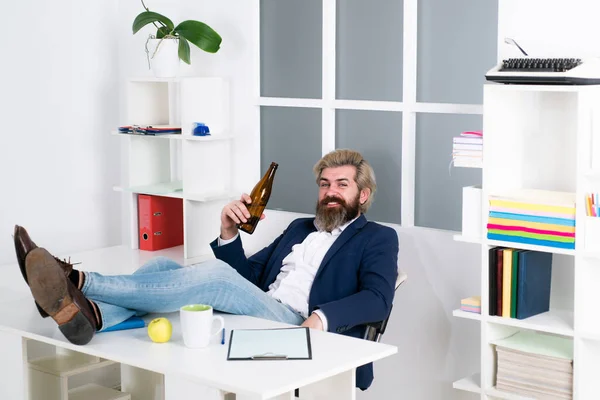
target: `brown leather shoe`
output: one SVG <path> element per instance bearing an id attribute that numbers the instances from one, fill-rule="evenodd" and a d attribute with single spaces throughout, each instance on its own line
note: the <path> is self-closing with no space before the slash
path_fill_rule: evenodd
<path id="1" fill-rule="evenodd" d="M 13 237 L 16 255 L 21 273 L 26 283 L 28 283 L 25 261 L 27 254 L 34 249 L 39 248 L 31 239 L 28 233 L 24 227 L 15 224 Z M 73 264 L 65 260 L 61 260 L 56 257 L 54 257 L 62 268 L 66 276 L 69 276 L 73 268 Z M 48 317 L 48 314 L 44 312 L 42 308 L 36 303 L 36 306 L 41 316 L 44 318 Z"/>
<path id="2" fill-rule="evenodd" d="M 43 310 L 55 320 L 64 336 L 72 343 L 78 345 L 87 344 L 94 336 L 96 329 L 95 313 L 81 291 L 77 289 L 65 274 L 63 269 L 58 260 L 43 248 L 36 248 L 28 253 L 26 259 L 26 273 L 29 279 L 29 284 L 33 297 Z"/>
<path id="3" fill-rule="evenodd" d="M 16 255 L 21 273 L 26 283 L 28 283 L 27 275 L 26 271 L 25 260 L 28 253 L 38 246 L 32 241 L 27 232 L 22 226 L 15 225 L 13 237 Z M 36 302 L 36 306 L 41 316 L 44 318 L 48 317 L 48 315 Z"/>
<path id="4" fill-rule="evenodd" d="M 32 241 L 27 232 L 23 227 L 16 225 L 15 224 L 13 237 L 16 255 L 20 269 L 20 270 L 25 281 L 28 282 L 26 271 L 25 262 L 26 257 L 29 252 L 38 246 Z"/>
<path id="5" fill-rule="evenodd" d="M 21 273 L 27 284 L 28 282 L 25 265 L 25 258 L 30 251 L 38 247 L 31 239 L 28 233 L 24 227 L 17 225 L 15 225 L 13 237 L 14 239 L 15 250 Z M 77 265 L 79 263 L 71 263 L 70 260 L 61 260 L 58 258 L 53 256 L 62 268 L 67 277 L 73 270 L 73 265 Z"/>

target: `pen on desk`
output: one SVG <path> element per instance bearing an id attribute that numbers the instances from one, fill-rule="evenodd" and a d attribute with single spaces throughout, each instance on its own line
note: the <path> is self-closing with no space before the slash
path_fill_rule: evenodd
<path id="1" fill-rule="evenodd" d="M 225 343 L 225 330 L 223 327 L 222 332 L 221 344 L 224 345 Z"/>

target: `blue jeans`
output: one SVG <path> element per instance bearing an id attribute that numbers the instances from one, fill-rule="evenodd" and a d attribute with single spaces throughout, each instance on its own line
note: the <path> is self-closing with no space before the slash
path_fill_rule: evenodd
<path id="1" fill-rule="evenodd" d="M 108 276 L 93 272 L 84 272 L 85 278 L 82 291 L 86 297 L 96 303 L 100 311 L 102 323 L 101 331 L 120 323 L 135 315 L 141 316 L 147 313 L 166 313 L 178 311 L 184 305 L 197 303 L 210 305 L 216 310 L 232 314 L 245 315 L 297 325 L 303 324 L 304 318 L 292 309 L 267 294 L 255 285 L 243 277 L 229 265 L 219 260 L 211 260 L 193 266 L 185 267 L 165 257 L 155 257 L 131 275 Z"/>

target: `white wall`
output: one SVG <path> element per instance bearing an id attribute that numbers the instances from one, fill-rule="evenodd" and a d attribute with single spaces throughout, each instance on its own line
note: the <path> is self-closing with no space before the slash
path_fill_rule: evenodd
<path id="1" fill-rule="evenodd" d="M 2 123 L 2 143 L 0 153 L 0 264 L 13 263 L 15 259 L 11 238 L 14 224 L 24 224 L 38 244 L 60 253 L 90 249 L 119 243 L 120 209 L 117 196 L 110 189 L 118 177 L 119 165 L 118 148 L 108 135 L 117 120 L 116 79 L 118 69 L 115 26 L 116 0 L 96 2 L 54 2 L 22 0 L 3 3 L 2 11 L 5 34 L 0 39 L 0 76 L 2 81 L 0 111 Z"/>
<path id="2" fill-rule="evenodd" d="M 499 7 L 498 51 L 501 59 L 509 57 L 523 57 L 516 47 L 504 44 L 504 37 L 512 37 L 532 57 L 538 58 L 545 57 L 600 57 L 600 24 L 598 24 L 598 16 L 600 12 L 600 2 L 592 0 L 526 0 L 500 0 Z"/>

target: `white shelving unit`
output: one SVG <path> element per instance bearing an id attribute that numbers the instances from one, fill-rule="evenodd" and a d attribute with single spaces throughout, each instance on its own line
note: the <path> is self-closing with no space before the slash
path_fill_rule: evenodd
<path id="1" fill-rule="evenodd" d="M 231 162 L 233 135 L 231 131 L 229 85 L 227 80 L 219 78 L 190 77 L 173 79 L 133 78 L 128 81 L 126 125 L 162 125 L 181 126 L 183 134 L 149 136 L 122 134 L 115 130 L 110 134 L 121 137 L 127 144 L 127 154 L 128 170 L 126 182 L 113 188 L 127 196 L 129 202 L 131 243 L 133 249 L 139 248 L 137 198 L 140 193 L 181 199 L 183 203 L 184 233 L 184 244 L 177 249 L 183 252 L 182 259 L 202 257 L 211 253 L 209 245 L 219 228 L 221 208 L 236 195 L 231 192 Z M 211 136 L 193 136 L 192 131 L 194 122 L 204 122 L 210 129 Z"/>
<path id="2" fill-rule="evenodd" d="M 574 341 L 574 400 L 585 400 L 600 397 L 600 382 L 596 373 L 600 368 L 600 320 L 597 308 L 600 301 L 600 218 L 586 217 L 584 200 L 586 193 L 600 192 L 600 86 L 505 85 L 489 83 L 484 86 L 484 116 L 483 129 L 485 138 L 481 205 L 481 233 L 478 237 L 455 235 L 454 240 L 481 245 L 481 315 L 454 310 L 453 316 L 478 321 L 481 331 L 481 358 L 479 373 L 454 382 L 454 388 L 480 394 L 482 399 L 529 399 L 522 396 L 498 391 L 495 386 L 496 359 L 494 346 L 490 344 L 493 340 L 506 337 L 520 330 L 529 330 L 562 336 Z M 576 193 L 576 242 L 574 250 L 493 241 L 486 238 L 489 205 L 488 194 L 519 188 L 565 191 Z M 550 311 L 522 320 L 489 316 L 488 250 L 497 246 L 553 252 L 552 281 Z"/>
<path id="3" fill-rule="evenodd" d="M 27 362 L 28 374 L 29 399 L 60 400 L 71 400 L 79 398 L 102 400 L 130 400 L 130 394 L 114 389 L 120 385 L 120 365 L 112 361 L 68 350 L 56 348 L 28 340 L 28 355 L 34 356 Z"/>

